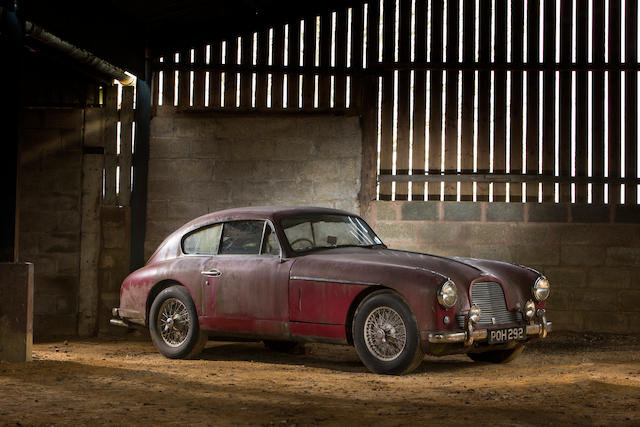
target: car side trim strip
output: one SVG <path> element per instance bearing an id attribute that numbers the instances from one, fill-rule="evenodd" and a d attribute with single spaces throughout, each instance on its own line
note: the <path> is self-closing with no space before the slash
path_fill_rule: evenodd
<path id="1" fill-rule="evenodd" d="M 375 286 L 381 286 L 381 283 L 371 282 L 359 281 L 343 280 L 323 278 L 314 277 L 298 276 L 291 276 L 290 280 L 316 281 L 321 282 L 326 282 L 346 284 L 360 285 Z"/>

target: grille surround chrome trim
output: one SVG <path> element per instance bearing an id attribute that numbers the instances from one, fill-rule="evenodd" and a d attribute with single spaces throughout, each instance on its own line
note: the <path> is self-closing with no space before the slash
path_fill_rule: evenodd
<path id="1" fill-rule="evenodd" d="M 476 304 L 481 311 L 477 326 L 488 326 L 518 323 L 522 323 L 523 319 L 522 313 L 518 310 L 513 311 L 509 311 L 507 307 L 504 292 L 501 285 L 498 282 L 485 281 L 474 283 L 471 288 L 471 296 L 470 305 Z M 464 328 L 465 315 L 456 315 L 456 323 L 460 328 Z"/>

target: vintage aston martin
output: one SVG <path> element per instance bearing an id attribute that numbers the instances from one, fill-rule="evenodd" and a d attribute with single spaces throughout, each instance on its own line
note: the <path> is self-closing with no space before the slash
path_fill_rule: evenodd
<path id="1" fill-rule="evenodd" d="M 158 248 L 144 267 L 130 274 L 121 285 L 120 307 L 114 308 L 111 323 L 122 326 L 147 326 L 157 351 L 170 358 L 189 358 L 201 353 L 208 339 L 260 339 L 273 350 L 286 350 L 305 342 L 327 342 L 354 346 L 363 363 L 374 373 L 393 374 L 409 373 L 419 365 L 425 354 L 438 355 L 465 353 L 474 361 L 507 362 L 521 353 L 526 344 L 545 337 L 551 331 L 551 323 L 546 320 L 545 303 L 550 291 L 548 279 L 535 270 L 502 262 L 432 255 L 388 249 L 361 217 L 344 211 L 322 208 L 290 208 L 255 207 L 220 211 L 197 218 L 172 233 Z"/>

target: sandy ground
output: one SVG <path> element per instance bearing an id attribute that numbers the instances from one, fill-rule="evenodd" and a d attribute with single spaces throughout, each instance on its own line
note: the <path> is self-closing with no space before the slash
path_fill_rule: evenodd
<path id="1" fill-rule="evenodd" d="M 308 345 L 305 355 L 282 354 L 271 352 L 258 343 L 210 343 L 198 360 L 168 360 L 159 355 L 146 337 L 134 339 L 108 338 L 41 343 L 34 345 L 34 362 L 18 364 L 0 363 L 0 425 L 289 425 L 594 425 L 640 425 L 640 337 L 573 335 L 555 333 L 548 340 L 531 345 L 513 363 L 502 365 L 475 363 L 463 355 L 426 359 L 414 374 L 401 377 L 382 376 L 369 373 L 359 361 L 353 348 L 327 345 Z"/>

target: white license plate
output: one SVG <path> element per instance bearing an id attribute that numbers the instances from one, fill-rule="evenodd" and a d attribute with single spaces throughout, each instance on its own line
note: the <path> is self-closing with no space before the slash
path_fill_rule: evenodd
<path id="1" fill-rule="evenodd" d="M 521 327 L 504 328 L 500 329 L 488 330 L 488 340 L 489 344 L 506 343 L 504 342 L 514 341 L 525 340 L 526 336 L 525 327 L 521 326 Z"/>

